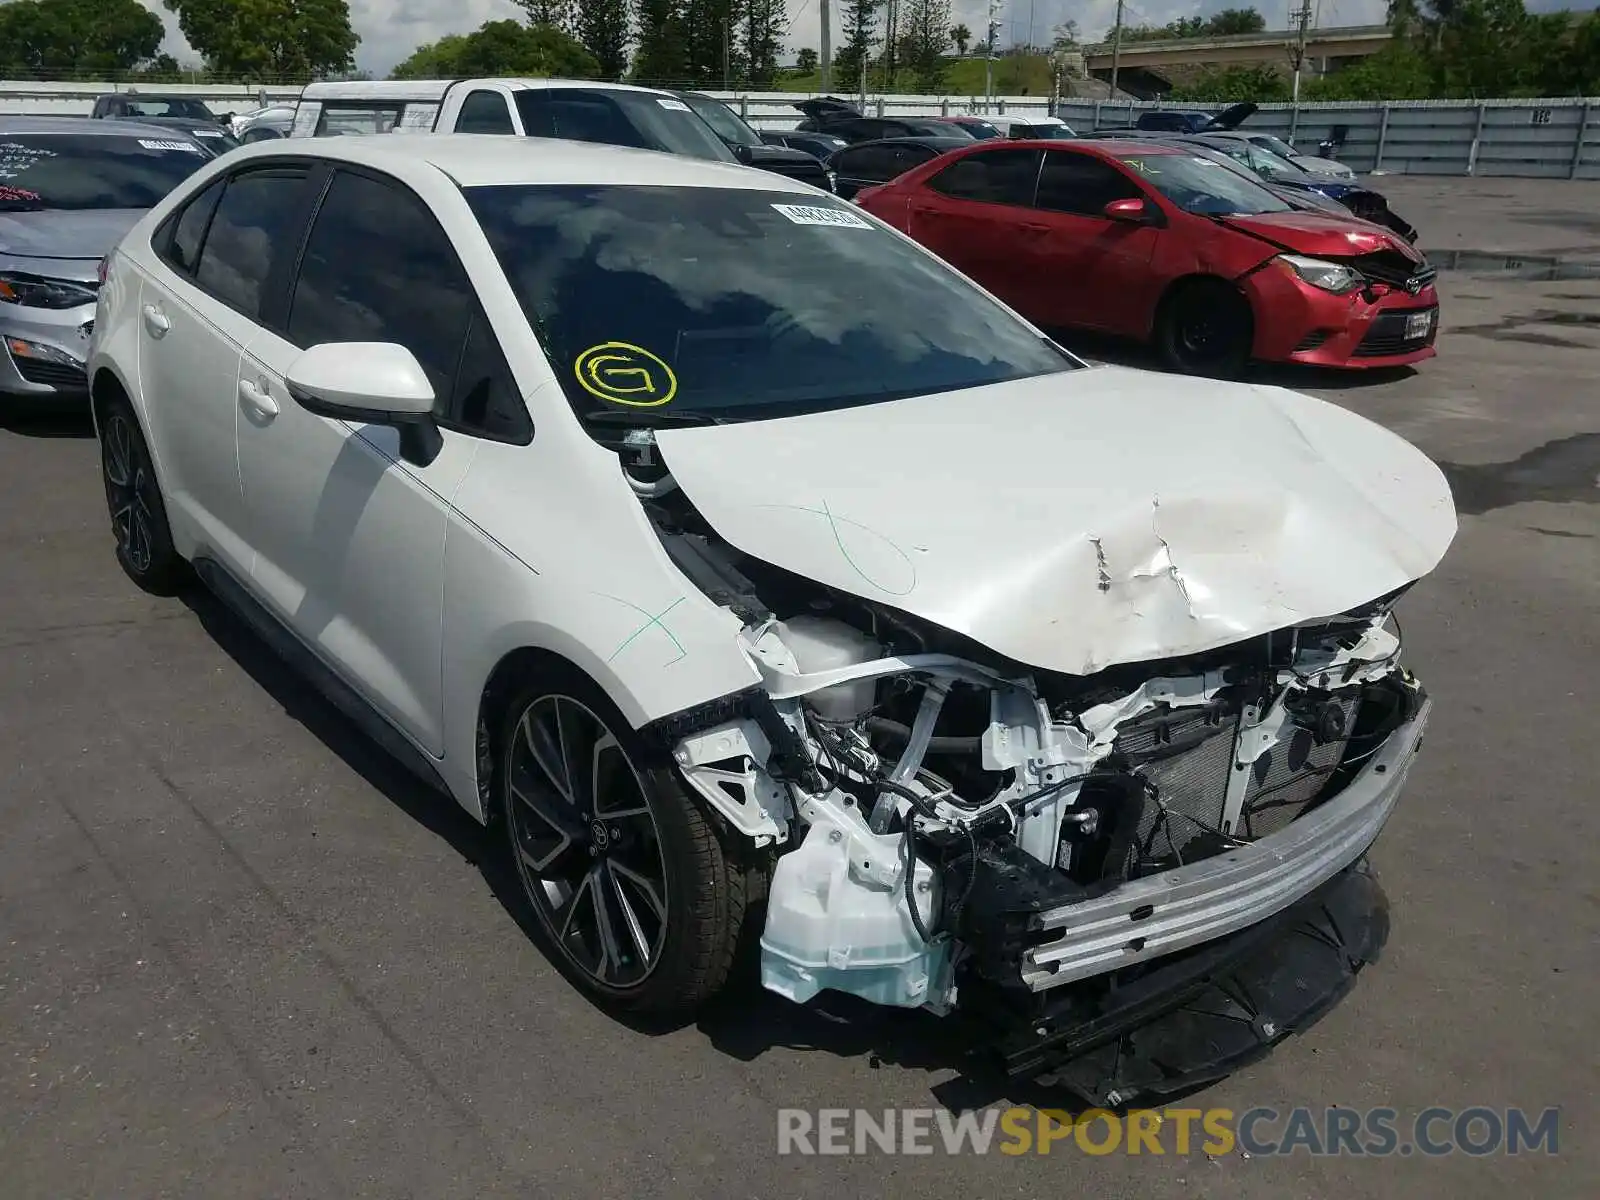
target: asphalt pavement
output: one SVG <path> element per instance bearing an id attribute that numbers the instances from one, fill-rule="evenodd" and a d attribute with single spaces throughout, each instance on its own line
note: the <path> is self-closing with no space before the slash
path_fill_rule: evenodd
<path id="1" fill-rule="evenodd" d="M 1600 1191 L 1595 1014 L 1600 997 L 1600 485 L 1600 182 L 1383 178 L 1377 181 L 1434 252 L 1470 267 L 1445 271 L 1439 358 L 1382 378 L 1269 371 L 1264 378 L 1326 397 L 1389 425 L 1445 465 L 1463 514 L 1456 545 L 1401 606 L 1408 660 L 1437 700 L 1432 727 L 1404 799 L 1372 855 L 1394 906 L 1389 951 L 1329 1017 L 1264 1060 L 1184 1103 L 1225 1109 L 1561 1107 L 1559 1155 L 1266 1157 L 1241 1153 L 1087 1154 L 1065 1141 L 1048 1155 L 779 1157 L 777 1110 L 1053 1102 L 959 1073 L 937 1020 L 840 1006 L 803 1011 L 746 983 L 696 1025 L 665 1033 L 627 1028 L 586 1004 L 527 938 L 495 849 L 470 819 L 388 761 L 213 602 L 144 597 L 116 570 L 89 429 L 80 420 L 12 421 L 0 426 L 0 1186 L 6 1198 L 219 1197 L 846 1196 L 1342 1197 L 1589 1197 Z"/>

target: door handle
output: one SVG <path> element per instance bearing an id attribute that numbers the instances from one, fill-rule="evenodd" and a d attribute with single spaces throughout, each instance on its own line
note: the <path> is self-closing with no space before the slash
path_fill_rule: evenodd
<path id="1" fill-rule="evenodd" d="M 241 401 L 256 414 L 268 420 L 274 418 L 280 411 L 278 403 L 271 395 L 251 381 L 241 379 L 238 385 L 238 391 Z"/>
<path id="2" fill-rule="evenodd" d="M 1047 225 L 1039 224 L 1024 223 L 1021 227 L 1023 231 L 1031 235 L 1038 236 L 1047 235 L 1052 232 L 1052 227 Z"/>
<path id="3" fill-rule="evenodd" d="M 142 312 L 144 323 L 150 335 L 155 338 L 161 338 L 171 329 L 171 322 L 157 306 L 151 304 L 143 306 Z"/>

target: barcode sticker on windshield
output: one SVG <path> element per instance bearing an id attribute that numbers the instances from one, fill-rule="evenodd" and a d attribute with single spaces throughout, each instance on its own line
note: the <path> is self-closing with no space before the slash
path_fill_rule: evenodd
<path id="1" fill-rule="evenodd" d="M 680 100 L 668 98 L 662 98 L 658 97 L 657 102 L 662 108 L 678 111 L 682 111 L 686 112 L 691 111 L 688 105 Z"/>
<path id="2" fill-rule="evenodd" d="M 830 226 L 865 229 L 872 229 L 871 224 L 852 212 L 829 207 L 786 204 L 772 204 L 773 208 L 793 223 L 801 225 Z"/>
<path id="3" fill-rule="evenodd" d="M 173 140 L 156 140 L 138 139 L 139 143 L 143 148 L 155 150 L 181 151 L 202 154 L 205 152 L 197 145 L 188 142 Z"/>

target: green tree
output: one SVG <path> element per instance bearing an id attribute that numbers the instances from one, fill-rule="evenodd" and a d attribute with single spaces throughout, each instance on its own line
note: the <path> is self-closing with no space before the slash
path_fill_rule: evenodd
<path id="1" fill-rule="evenodd" d="M 833 57 L 833 77 L 838 85 L 848 90 L 856 86 L 859 79 L 863 62 L 870 62 L 876 49 L 883 42 L 878 30 L 879 0 L 846 0 L 843 6 L 841 43 Z"/>
<path id="2" fill-rule="evenodd" d="M 397 79 L 505 76 L 591 78 L 599 75 L 599 65 L 593 56 L 571 36 L 550 25 L 530 26 L 511 19 L 487 22 L 468 35 L 450 35 L 420 47 L 394 69 L 390 77 Z"/>
<path id="3" fill-rule="evenodd" d="M 359 38 L 351 28 L 347 0 L 163 0 L 164 8 L 177 14 L 183 35 L 216 72 L 227 77 L 304 79 L 316 75 L 349 70 Z"/>
<path id="4" fill-rule="evenodd" d="M 1306 82 L 1301 95 L 1308 101 L 1364 101 L 1426 99 L 1435 95 L 1435 84 L 1430 59 L 1409 41 L 1396 41 L 1377 53 L 1327 76 Z"/>
<path id="5" fill-rule="evenodd" d="M 899 31 L 900 65 L 912 71 L 915 89 L 920 92 L 934 92 L 944 88 L 948 63 L 944 55 L 950 43 L 951 0 L 901 0 Z"/>
<path id="6" fill-rule="evenodd" d="M 969 28 L 964 24 L 958 24 L 950 30 L 950 39 L 955 45 L 958 55 L 964 57 L 972 40 L 972 34 Z"/>
<path id="7" fill-rule="evenodd" d="M 574 32 L 581 15 L 575 8 L 573 0 L 516 0 L 517 4 L 526 11 L 528 23 L 533 26 L 547 25 L 569 33 Z M 584 0 L 585 5 L 592 0 Z"/>
<path id="8" fill-rule="evenodd" d="M 755 86 L 770 86 L 778 76 L 778 58 L 782 51 L 782 38 L 787 28 L 785 0 L 746 0 L 743 50 L 748 83 Z"/>
<path id="9" fill-rule="evenodd" d="M 164 32 L 159 18 L 134 0 L 15 0 L 0 7 L 0 69 L 10 76 L 123 73 L 157 56 Z"/>
<path id="10" fill-rule="evenodd" d="M 688 79 L 684 0 L 637 0 L 638 49 L 632 68 L 633 77 L 642 82 L 678 83 Z"/>
<path id="11" fill-rule="evenodd" d="M 629 48 L 633 40 L 630 11 L 626 0 L 582 0 L 577 9 L 576 30 L 578 39 L 597 63 L 599 76 L 610 80 L 620 79 L 627 69 Z"/>
<path id="12" fill-rule="evenodd" d="M 1263 66 L 1236 66 L 1226 68 L 1206 67 L 1192 83 L 1174 88 L 1166 97 L 1172 100 L 1187 102 L 1235 103 L 1245 101 L 1269 102 L 1287 100 L 1290 96 L 1290 86 L 1281 74 L 1272 68 Z"/>
<path id="13" fill-rule="evenodd" d="M 697 86 L 718 87 L 726 80 L 731 83 L 744 77 L 746 62 L 737 32 L 743 23 L 747 0 L 686 0 L 684 12 L 684 38 L 687 79 Z"/>
<path id="14" fill-rule="evenodd" d="M 808 74 L 817 70 L 819 66 L 819 57 L 817 49 L 806 47 L 798 51 L 796 57 L 796 70 L 803 74 Z"/>
<path id="15" fill-rule="evenodd" d="M 1266 19 L 1254 8 L 1224 9 L 1205 21 L 1205 34 L 1218 37 L 1262 32 L 1266 30 Z"/>
<path id="16" fill-rule="evenodd" d="M 1080 35 L 1077 21 L 1069 19 L 1063 21 L 1053 29 L 1052 34 L 1051 49 L 1056 50 L 1067 50 L 1075 48 L 1080 44 Z"/>

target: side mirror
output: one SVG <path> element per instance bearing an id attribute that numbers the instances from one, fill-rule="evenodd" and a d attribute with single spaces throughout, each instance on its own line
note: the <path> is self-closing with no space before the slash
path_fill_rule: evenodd
<path id="1" fill-rule="evenodd" d="M 1156 224 L 1158 213 L 1147 200 L 1140 198 L 1127 198 L 1108 202 L 1102 211 L 1105 217 L 1113 221 L 1134 224 Z"/>
<path id="2" fill-rule="evenodd" d="M 290 364 L 285 379 L 290 396 L 305 410 L 327 418 L 396 427 L 399 431 L 402 457 L 424 467 L 434 460 L 442 448 L 442 438 L 432 415 L 436 397 L 424 370 L 408 348 L 391 342 L 320 343 L 304 351 Z"/>
<path id="3" fill-rule="evenodd" d="M 753 151 L 751 147 L 741 143 L 725 142 L 738 160 L 742 163 L 749 164 L 753 158 Z"/>
<path id="4" fill-rule="evenodd" d="M 219 124 L 229 124 L 235 119 L 235 115 L 232 111 L 219 115 L 217 119 Z"/>

